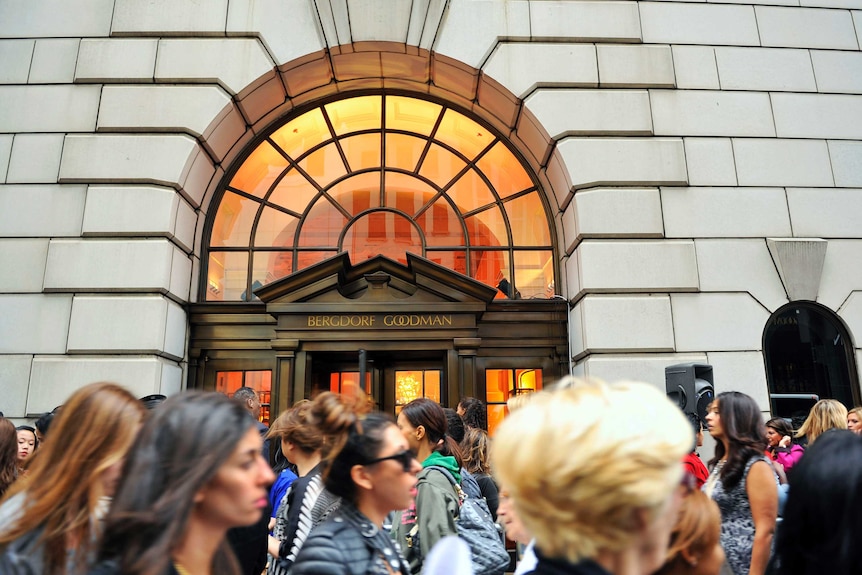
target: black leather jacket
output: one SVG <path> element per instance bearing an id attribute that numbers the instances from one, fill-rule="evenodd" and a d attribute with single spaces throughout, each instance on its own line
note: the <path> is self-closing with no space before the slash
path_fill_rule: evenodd
<path id="1" fill-rule="evenodd" d="M 397 574 L 410 575 L 409 568 L 387 533 L 380 530 L 363 515 L 351 504 L 344 502 L 341 508 L 324 523 L 313 529 L 303 546 L 291 570 L 291 575 L 386 575 L 390 573 L 383 561 L 387 562 L 391 571 Z"/>

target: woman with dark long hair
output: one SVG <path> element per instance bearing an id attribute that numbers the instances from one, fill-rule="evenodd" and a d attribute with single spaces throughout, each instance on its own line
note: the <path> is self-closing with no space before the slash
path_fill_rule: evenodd
<path id="1" fill-rule="evenodd" d="M 766 434 L 759 406 L 750 396 L 739 392 L 723 392 L 709 406 L 706 421 L 710 433 L 717 441 L 714 458 L 709 462 L 711 473 L 703 487 L 705 493 L 717 502 L 722 515 L 721 540 L 729 565 L 735 575 L 763 575 L 768 561 L 778 510 L 778 480 L 769 461 L 764 454 L 766 447 Z"/>
<path id="2" fill-rule="evenodd" d="M 794 470 L 793 486 L 786 505 L 782 523 L 776 538 L 775 553 L 769 571 L 770 575 L 854 575 L 859 573 L 862 565 L 862 514 L 859 509 L 862 502 L 862 438 L 848 430 L 831 430 L 822 434 L 806 453 Z"/>
<path id="3" fill-rule="evenodd" d="M 790 471 L 802 457 L 804 453 L 804 449 L 800 446 L 792 443 L 792 438 L 793 432 L 791 426 L 784 418 L 777 417 L 769 420 L 765 425 L 766 429 L 767 451 L 772 460 L 780 464 L 785 473 Z"/>
<path id="4" fill-rule="evenodd" d="M 421 469 L 403 436 L 389 415 L 376 412 L 366 414 L 354 401 L 326 392 L 315 398 L 312 407 L 313 417 L 322 431 L 332 439 L 332 447 L 327 456 L 323 476 L 326 489 L 342 499 L 341 507 L 324 523 L 313 530 L 302 547 L 291 570 L 291 575 L 409 575 L 409 567 L 383 528 L 384 519 L 393 510 L 406 508 L 414 497 L 417 482 L 416 475 Z"/>
<path id="5" fill-rule="evenodd" d="M 419 474 L 415 502 L 407 509 L 396 514 L 393 520 L 392 536 L 398 541 L 410 564 L 411 571 L 415 574 L 420 573 L 424 559 L 438 540 L 450 535 L 457 535 L 456 519 L 459 509 L 459 497 L 450 477 L 460 486 L 461 478 L 462 456 L 458 445 L 448 433 L 448 424 L 443 408 L 434 401 L 420 397 L 404 406 L 397 419 L 397 424 L 408 444 L 411 451 L 421 463 L 423 469 Z"/>
<path id="6" fill-rule="evenodd" d="M 125 389 L 114 383 L 94 383 L 81 388 L 72 395 L 56 419 L 51 437 L 32 457 L 28 465 L 28 473 L 16 481 L 7 492 L 0 510 L 0 573 L 76 574 L 85 573 L 92 563 L 102 530 L 101 522 L 111 497 L 114 493 L 122 464 L 146 413 L 144 407 Z"/>
<path id="7" fill-rule="evenodd" d="M 255 421 L 242 405 L 216 392 L 191 391 L 171 397 L 152 412 L 130 452 L 107 520 L 100 556 L 105 561 L 93 572 L 99 574 L 146 575 L 237 575 L 240 567 L 226 539 L 228 529 L 255 524 L 267 507 L 267 487 L 275 477 L 262 455 L 262 441 Z"/>

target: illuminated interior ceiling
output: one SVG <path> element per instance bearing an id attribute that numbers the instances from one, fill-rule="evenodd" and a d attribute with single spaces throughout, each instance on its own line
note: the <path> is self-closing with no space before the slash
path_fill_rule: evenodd
<path id="1" fill-rule="evenodd" d="M 348 98 L 318 106 L 289 121 L 258 143 L 225 185 L 212 223 L 208 245 L 206 299 L 210 301 L 250 301 L 253 290 L 346 250 L 354 264 L 380 254 L 405 264 L 408 251 L 497 288 L 499 298 L 548 298 L 554 294 L 553 250 L 548 215 L 532 178 L 504 141 L 491 131 L 456 110 L 434 102 L 403 96 L 378 94 Z"/>

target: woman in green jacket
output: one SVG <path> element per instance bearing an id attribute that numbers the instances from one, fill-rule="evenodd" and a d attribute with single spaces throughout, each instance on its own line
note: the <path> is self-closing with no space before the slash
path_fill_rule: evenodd
<path id="1" fill-rule="evenodd" d="M 405 405 L 397 419 L 398 426 L 423 468 L 418 477 L 417 492 L 413 506 L 395 514 L 392 531 L 393 537 L 400 545 L 414 575 L 420 574 L 424 559 L 435 543 L 444 537 L 458 534 L 455 521 L 459 508 L 458 495 L 448 476 L 452 476 L 460 486 L 461 478 L 462 457 L 457 442 L 447 434 L 448 428 L 446 417 L 442 407 L 432 400 L 420 398 Z"/>

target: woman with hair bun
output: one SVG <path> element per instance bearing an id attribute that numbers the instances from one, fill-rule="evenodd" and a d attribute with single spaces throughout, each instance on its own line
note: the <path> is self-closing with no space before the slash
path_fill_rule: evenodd
<path id="1" fill-rule="evenodd" d="M 273 536 L 269 537 L 268 549 L 272 559 L 269 564 L 268 575 L 286 575 L 290 569 L 312 528 L 322 523 L 341 503 L 340 499 L 324 487 L 322 473 L 324 467 L 323 458 L 326 447 L 326 439 L 324 433 L 314 420 L 311 412 L 312 401 L 302 400 L 277 418 L 268 435 L 280 439 L 282 452 L 288 461 L 296 466 L 298 478 L 292 482 L 277 507 Z"/>
<path id="2" fill-rule="evenodd" d="M 312 530 L 293 564 L 291 575 L 410 575 L 409 567 L 383 528 L 384 520 L 391 511 L 406 508 L 414 497 L 420 465 L 415 459 L 406 440 L 389 415 L 377 412 L 367 413 L 351 401 L 326 391 L 315 399 L 311 408 L 313 418 L 324 434 L 332 439 L 332 446 L 324 462 L 323 476 L 325 488 L 342 499 L 341 507 L 324 523 Z"/>
<path id="3" fill-rule="evenodd" d="M 396 514 L 393 520 L 393 537 L 398 542 L 409 562 L 412 573 L 420 573 L 424 559 L 436 543 L 444 537 L 458 534 L 455 520 L 459 511 L 459 496 L 449 478 L 450 475 L 460 487 L 461 479 L 462 456 L 458 445 L 448 433 L 448 425 L 443 408 L 435 402 L 426 398 L 418 398 L 404 406 L 398 416 L 397 424 L 408 444 L 411 451 L 421 463 L 423 469 L 418 478 L 417 494 L 413 505 Z"/>
<path id="4" fill-rule="evenodd" d="M 529 403 L 508 416 L 496 431 L 491 454 L 492 470 L 502 486 L 506 489 L 525 528 L 534 536 L 538 563 L 530 573 L 538 575 L 650 575 L 662 565 L 684 492 L 679 483 L 686 476 L 680 463 L 691 447 L 692 429 L 681 410 L 652 385 L 641 383 L 606 385 L 601 382 L 575 380 L 576 384 L 535 394 Z"/>

